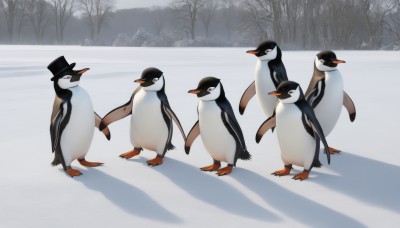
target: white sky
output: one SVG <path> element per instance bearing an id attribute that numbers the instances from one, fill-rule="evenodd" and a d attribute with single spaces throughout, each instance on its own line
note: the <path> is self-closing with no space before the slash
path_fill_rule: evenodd
<path id="1" fill-rule="evenodd" d="M 122 9 L 127 8 L 127 9 L 132 8 L 149 7 L 154 6 L 164 6 L 168 5 L 171 1 L 172 0 L 117 0 L 116 8 L 118 9 Z"/>

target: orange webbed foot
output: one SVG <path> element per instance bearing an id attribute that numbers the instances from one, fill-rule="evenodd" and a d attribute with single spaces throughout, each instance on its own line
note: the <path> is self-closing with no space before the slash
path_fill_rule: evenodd
<path id="1" fill-rule="evenodd" d="M 332 154 L 336 154 L 341 152 L 342 151 L 331 147 L 327 148 L 329 149 L 329 153 Z M 324 153 L 326 153 L 325 151 Z"/>
<path id="2" fill-rule="evenodd" d="M 83 174 L 78 170 L 70 168 L 66 169 L 65 171 L 68 175 L 72 177 L 77 176 L 79 176 Z"/>
<path id="3" fill-rule="evenodd" d="M 88 167 L 96 167 L 104 164 L 105 163 L 97 162 L 91 162 L 87 161 L 84 159 L 79 159 L 78 162 L 82 165 Z"/>
<path id="4" fill-rule="evenodd" d="M 300 180 L 302 181 L 308 178 L 309 174 L 309 172 L 305 171 L 301 172 L 303 173 L 299 173 L 295 175 L 292 179 L 296 180 Z"/>
<path id="5" fill-rule="evenodd" d="M 119 157 L 127 159 L 131 158 L 140 154 L 141 151 L 139 150 L 135 150 L 137 149 L 121 154 L 120 156 L 119 154 Z"/>
<path id="6" fill-rule="evenodd" d="M 284 169 L 273 172 L 271 175 L 280 176 L 284 176 L 290 174 L 291 168 L 292 167 L 284 167 Z"/>
<path id="7" fill-rule="evenodd" d="M 220 168 L 221 164 L 219 163 L 214 163 L 214 164 L 200 168 L 202 171 L 207 171 L 211 172 L 212 171 L 216 171 Z"/>
<path id="8" fill-rule="evenodd" d="M 222 176 L 227 175 L 231 173 L 233 169 L 233 166 L 229 165 L 228 166 L 217 171 L 217 175 L 220 176 Z"/>
<path id="9" fill-rule="evenodd" d="M 162 164 L 163 162 L 163 158 L 158 156 L 153 159 L 147 161 L 147 164 L 150 166 L 157 166 Z"/>

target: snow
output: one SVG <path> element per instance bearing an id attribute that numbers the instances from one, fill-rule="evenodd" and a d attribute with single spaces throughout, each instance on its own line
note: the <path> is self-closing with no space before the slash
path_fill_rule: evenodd
<path id="1" fill-rule="evenodd" d="M 269 174 L 282 167 L 276 134 L 267 133 L 259 144 L 255 144 L 255 134 L 260 124 L 266 119 L 254 98 L 249 104 L 243 117 L 238 114 L 238 103 L 243 92 L 254 79 L 255 57 L 245 54 L 246 48 L 137 48 L 50 46 L 0 46 L 0 89 L 1 119 L 0 144 L 0 227 L 207 227 L 267 227 L 400 227 L 400 155 L 395 143 L 399 140 L 400 117 L 398 86 L 399 80 L 400 52 L 376 51 L 336 51 L 338 57 L 348 63 L 338 66 L 344 78 L 345 89 L 356 104 L 357 118 L 352 124 L 344 108 L 334 131 L 327 138 L 329 145 L 343 150 L 342 154 L 332 156 L 331 166 L 327 164 L 325 155 L 319 155 L 324 167 L 312 170 L 309 180 L 301 182 L 290 179 L 294 173 L 302 170 L 298 166 L 290 176 L 276 177 Z M 68 61 L 77 63 L 76 69 L 87 67 L 92 68 L 82 77 L 81 84 L 91 96 L 96 112 L 102 116 L 112 109 L 126 102 L 136 86 L 133 82 L 145 67 L 155 66 L 163 71 L 166 79 L 166 93 L 187 134 L 197 119 L 197 98 L 186 91 L 196 88 L 199 79 L 209 75 L 221 78 L 228 98 L 233 106 L 244 133 L 248 149 L 252 155 L 252 161 L 239 161 L 230 176 L 219 177 L 212 173 L 201 172 L 198 168 L 212 163 L 200 139 L 196 140 L 188 157 L 184 152 L 182 138 L 175 126 L 173 142 L 178 149 L 168 152 L 162 166 L 148 167 L 145 161 L 154 157 L 154 152 L 144 151 L 136 158 L 124 160 L 117 155 L 132 149 L 129 138 L 129 117 L 110 125 L 112 140 L 108 141 L 97 130 L 86 160 L 105 162 L 104 167 L 84 168 L 74 161 L 73 166 L 82 172 L 83 176 L 71 178 L 64 174 L 61 166 L 53 167 L 49 164 L 53 160 L 49 132 L 49 122 L 54 94 L 50 73 L 46 67 L 54 59 L 63 54 Z M 282 52 L 289 79 L 299 82 L 305 92 L 312 73 L 314 57 L 317 51 Z"/>

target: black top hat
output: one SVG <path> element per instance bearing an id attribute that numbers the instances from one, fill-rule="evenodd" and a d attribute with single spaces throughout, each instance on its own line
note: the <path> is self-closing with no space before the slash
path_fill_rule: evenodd
<path id="1" fill-rule="evenodd" d="M 61 56 L 59 57 L 49 64 L 47 68 L 51 71 L 54 76 L 54 77 L 51 78 L 52 81 L 63 73 L 68 70 L 72 70 L 75 66 L 76 65 L 75 63 L 69 64 L 64 57 L 65 56 Z"/>

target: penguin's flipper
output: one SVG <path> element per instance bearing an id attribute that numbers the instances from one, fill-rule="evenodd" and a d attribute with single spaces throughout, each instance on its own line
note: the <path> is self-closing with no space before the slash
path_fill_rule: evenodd
<path id="1" fill-rule="evenodd" d="M 195 140 L 200 134 L 200 132 L 199 121 L 197 121 L 192 128 L 189 133 L 185 142 L 185 150 L 186 154 L 189 154 L 191 146 Z"/>
<path id="2" fill-rule="evenodd" d="M 310 167 L 303 167 L 306 169 L 310 171 L 313 167 L 320 168 L 322 165 L 320 161 L 319 160 L 320 143 L 320 139 L 318 135 L 319 134 L 313 134 L 315 135 L 314 139 L 315 137 L 315 147 L 314 158 L 312 163 Z"/>
<path id="3" fill-rule="evenodd" d="M 314 61 L 314 68 L 313 75 L 306 92 L 305 95 L 306 98 L 309 97 L 309 96 L 312 92 L 317 86 L 317 85 L 320 80 L 325 79 L 325 73 L 317 69 L 317 68 Z"/>
<path id="4" fill-rule="evenodd" d="M 256 142 L 259 143 L 264 134 L 270 129 L 272 129 L 273 132 L 276 125 L 276 116 L 274 111 L 274 114 L 265 121 L 259 128 L 256 134 Z"/>
<path id="5" fill-rule="evenodd" d="M 307 95 L 306 99 L 310 105 L 314 108 L 317 106 L 322 99 L 324 95 L 325 85 L 325 79 L 320 79 L 316 84 L 314 89 Z"/>
<path id="6" fill-rule="evenodd" d="M 173 120 L 180 130 L 181 133 L 183 137 L 184 141 L 186 141 L 186 136 L 184 132 L 183 128 L 179 120 L 176 115 L 173 111 L 169 106 L 164 106 L 165 109 L 167 113 Z"/>
<path id="7" fill-rule="evenodd" d="M 172 119 L 169 115 L 166 107 L 162 104 L 161 105 L 161 112 L 166 125 L 168 130 L 168 134 L 167 139 L 163 152 L 162 156 L 164 156 L 167 151 L 175 149 L 175 146 L 173 146 L 171 141 L 172 139 L 173 132 Z"/>
<path id="8" fill-rule="evenodd" d="M 239 111 L 242 116 L 244 112 L 249 101 L 253 98 L 256 93 L 255 81 L 253 81 L 253 83 L 246 89 L 241 98 L 239 105 Z"/>
<path id="9" fill-rule="evenodd" d="M 100 124 L 100 123 L 102 119 L 101 118 L 95 111 L 94 113 L 95 121 L 95 125 L 98 129 Z M 108 140 L 110 140 L 111 136 L 110 131 L 108 127 L 105 127 L 102 131 L 104 135 L 105 135 Z"/>
<path id="10" fill-rule="evenodd" d="M 330 160 L 329 147 L 328 145 L 321 126 L 320 125 L 320 124 L 316 117 L 312 107 L 308 105 L 302 105 L 302 107 L 301 109 L 305 116 L 307 120 L 306 122 L 312 129 L 314 133 L 318 135 L 318 137 L 315 137 L 314 135 L 315 140 L 317 140 L 319 136 L 319 138 L 322 142 L 324 145 L 324 149 L 327 155 L 328 164 L 330 164 Z"/>
<path id="11" fill-rule="evenodd" d="M 246 150 L 245 140 L 244 139 L 242 131 L 235 117 L 233 115 L 233 119 L 232 116 L 227 112 L 223 112 L 222 115 L 222 119 L 224 124 L 227 128 L 230 133 L 238 140 L 243 150 Z"/>
<path id="12" fill-rule="evenodd" d="M 348 111 L 351 122 L 353 122 L 355 120 L 356 116 L 356 109 L 354 104 L 352 100 L 349 96 L 344 90 L 343 93 L 343 104 L 347 110 Z"/>
<path id="13" fill-rule="evenodd" d="M 138 86 L 133 93 L 129 101 L 123 105 L 120 106 L 114 109 L 104 116 L 99 125 L 99 130 L 101 131 L 105 128 L 110 124 L 127 116 L 131 114 L 132 114 L 132 102 L 136 93 L 140 91 L 141 87 L 142 86 Z"/>
<path id="14" fill-rule="evenodd" d="M 161 102 L 163 107 L 162 110 L 163 113 L 164 111 L 168 118 L 173 120 L 180 130 L 181 133 L 183 137 L 184 141 L 186 141 L 186 136 L 179 120 L 174 112 L 170 106 L 167 96 L 166 96 L 164 88 L 156 93 Z M 168 127 L 169 130 L 170 128 L 171 136 L 172 138 L 172 122 L 170 127 L 169 124 L 167 120 L 166 120 Z"/>
<path id="15" fill-rule="evenodd" d="M 247 160 L 251 158 L 251 156 L 247 149 L 244 138 L 243 133 L 239 124 L 236 118 L 230 102 L 224 97 L 223 99 L 219 98 L 216 100 L 217 104 L 221 109 L 221 117 L 224 124 L 227 129 L 230 133 L 235 139 L 235 141 L 239 144 L 241 148 L 235 156 L 235 157 Z"/>
<path id="16" fill-rule="evenodd" d="M 131 114 L 132 112 L 132 99 L 130 99 L 127 103 L 114 109 L 104 116 L 100 123 L 99 124 L 99 130 L 102 131 L 110 124 L 127 116 Z"/>
<path id="17" fill-rule="evenodd" d="M 51 121 L 50 129 L 52 145 L 52 152 L 54 153 L 57 147 L 61 133 L 61 128 L 60 128 L 63 117 L 64 110 L 63 105 L 65 103 L 61 103 L 59 109 L 56 113 Z"/>

